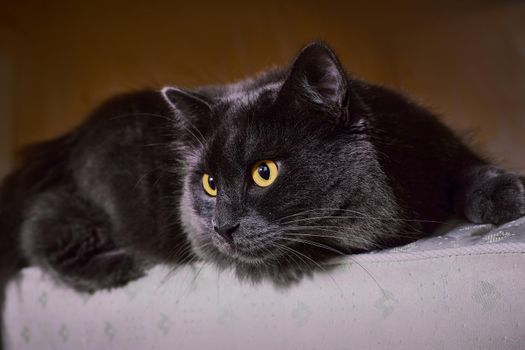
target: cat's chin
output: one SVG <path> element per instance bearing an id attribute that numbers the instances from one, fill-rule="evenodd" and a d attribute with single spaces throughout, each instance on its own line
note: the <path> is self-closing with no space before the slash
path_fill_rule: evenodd
<path id="1" fill-rule="evenodd" d="M 266 280 L 270 281 L 278 288 L 287 288 L 301 281 L 303 277 L 311 275 L 315 266 L 304 265 L 298 264 L 294 259 L 292 265 L 289 260 L 284 256 L 270 255 L 266 249 L 241 250 L 237 249 L 233 246 L 218 246 L 211 243 L 212 248 L 210 250 L 210 243 L 206 243 L 204 246 L 209 248 L 195 250 L 203 260 L 212 261 L 221 269 L 228 269 L 233 268 L 236 274 L 239 279 L 257 283 Z"/>
<path id="2" fill-rule="evenodd" d="M 256 247 L 250 248 L 246 247 L 242 247 L 236 244 L 230 244 L 223 241 L 219 239 L 214 236 L 212 239 L 212 244 L 216 251 L 223 257 L 232 262 L 237 263 L 248 265 L 257 265 L 259 266 L 264 263 L 271 259 L 271 256 L 268 249 L 263 247 Z"/>
<path id="3" fill-rule="evenodd" d="M 221 256 L 235 265 L 260 266 L 268 262 L 272 258 L 266 250 L 256 249 L 251 250 L 241 249 L 237 247 L 228 245 L 222 245 L 214 245 L 216 250 L 219 254 Z"/>
<path id="4" fill-rule="evenodd" d="M 239 263 L 247 265 L 255 265 L 259 266 L 263 264 L 269 260 L 269 257 L 267 253 L 265 254 L 261 252 L 257 251 L 251 251 L 253 252 L 245 251 L 241 251 L 238 249 L 232 248 L 220 249 L 219 247 L 219 251 L 228 258 L 233 261 Z"/>
<path id="5" fill-rule="evenodd" d="M 241 255 L 238 254 L 234 256 L 230 256 L 230 258 L 234 259 L 234 260 L 247 265 L 256 265 L 258 266 L 266 262 L 267 260 L 266 258 L 260 257 L 249 256 Z"/>

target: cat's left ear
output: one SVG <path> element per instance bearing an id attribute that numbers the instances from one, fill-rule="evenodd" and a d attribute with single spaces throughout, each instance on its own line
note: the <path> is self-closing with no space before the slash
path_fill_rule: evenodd
<path id="1" fill-rule="evenodd" d="M 174 113 L 182 118 L 191 116 L 197 114 L 211 113 L 211 107 L 204 97 L 196 93 L 174 87 L 164 87 L 160 91 L 164 99 L 168 104 Z"/>
<path id="2" fill-rule="evenodd" d="M 349 91 L 349 84 L 348 79 L 339 61 L 332 50 L 323 43 L 314 42 L 302 49 L 293 63 L 289 74 L 280 92 L 279 98 L 285 103 L 291 103 L 296 105 L 300 108 L 313 108 L 320 111 L 324 111 L 336 116 L 338 122 L 346 123 L 350 119 L 349 112 L 349 103 L 351 99 Z"/>
<path id="3" fill-rule="evenodd" d="M 172 111 L 176 120 L 179 125 L 188 130 L 194 129 L 196 128 L 200 134 L 205 134 L 210 124 L 210 119 L 212 115 L 212 109 L 210 104 L 206 101 L 205 97 L 197 93 L 173 87 L 163 87 L 160 92 L 162 96 Z"/>

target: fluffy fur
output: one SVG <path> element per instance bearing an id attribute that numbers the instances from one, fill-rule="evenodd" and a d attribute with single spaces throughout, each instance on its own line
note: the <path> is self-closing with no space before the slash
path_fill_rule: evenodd
<path id="1" fill-rule="evenodd" d="M 274 70 L 235 84 L 205 87 L 190 91 L 169 87 L 158 91 L 144 91 L 117 97 L 100 106 L 86 122 L 61 138 L 30 148 L 24 165 L 5 180 L 0 204 L 3 254 L 12 254 L 13 270 L 28 263 L 42 266 L 59 280 L 83 292 L 118 286 L 142 275 L 147 267 L 160 263 L 178 265 L 200 258 L 224 268 L 235 268 L 240 276 L 257 280 L 268 277 L 278 283 L 288 283 L 315 269 L 327 258 L 400 245 L 428 235 L 440 223 L 456 215 L 474 222 L 499 224 L 525 214 L 524 178 L 495 167 L 472 151 L 431 113 L 394 91 L 360 81 L 346 74 L 332 51 L 323 44 L 314 42 L 302 50 L 290 67 Z M 267 188 L 255 186 L 249 174 L 255 161 L 273 159 L 279 166 L 277 181 Z M 203 190 L 201 180 L 204 173 L 212 174 L 218 183 L 218 197 L 209 197 Z M 229 243 L 213 229 L 217 225 L 238 225 Z"/>

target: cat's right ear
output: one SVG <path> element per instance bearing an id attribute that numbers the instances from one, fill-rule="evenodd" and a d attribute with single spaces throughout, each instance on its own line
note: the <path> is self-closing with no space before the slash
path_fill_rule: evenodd
<path id="1" fill-rule="evenodd" d="M 204 134 L 205 132 L 204 127 L 210 124 L 208 121 L 212 113 L 211 105 L 206 101 L 204 97 L 196 93 L 173 87 L 163 87 L 160 92 L 162 96 L 170 108 L 179 124 L 184 128 L 190 130 L 196 128 L 200 134 Z"/>

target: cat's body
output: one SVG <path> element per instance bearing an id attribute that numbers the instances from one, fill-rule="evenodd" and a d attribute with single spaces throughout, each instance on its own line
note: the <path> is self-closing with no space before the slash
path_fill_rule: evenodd
<path id="1" fill-rule="evenodd" d="M 332 53 L 324 45 L 314 44 L 304 49 L 290 69 L 276 70 L 236 84 L 201 88 L 192 92 L 167 88 L 160 91 L 145 91 L 118 97 L 101 106 L 85 123 L 63 137 L 31 149 L 24 165 L 3 182 L 1 204 L 2 255 L 11 254 L 12 271 L 28 263 L 42 266 L 59 279 L 79 290 L 88 291 L 118 286 L 142 275 L 146 267 L 160 263 L 177 265 L 200 257 L 223 267 L 235 267 L 239 275 L 257 279 L 267 276 L 285 284 L 330 257 L 405 244 L 431 233 L 437 224 L 455 215 L 475 222 L 500 223 L 525 215 L 525 194 L 523 177 L 496 168 L 470 150 L 432 114 L 393 91 L 346 77 Z M 252 166 L 263 160 L 276 165 L 278 175 L 268 187 L 253 184 Z M 214 195 L 205 194 L 202 181 L 209 175 L 214 178 Z M 13 254 L 13 247 L 19 247 L 22 255 Z"/>

